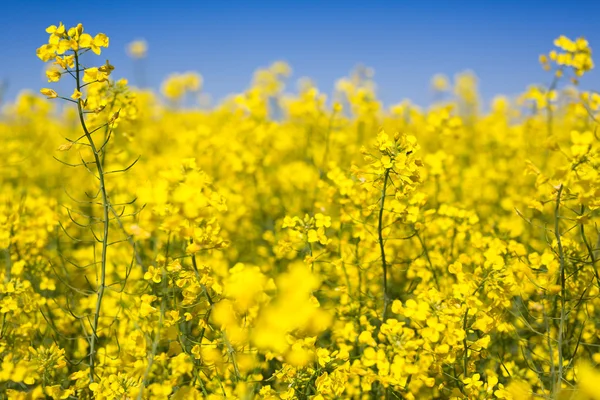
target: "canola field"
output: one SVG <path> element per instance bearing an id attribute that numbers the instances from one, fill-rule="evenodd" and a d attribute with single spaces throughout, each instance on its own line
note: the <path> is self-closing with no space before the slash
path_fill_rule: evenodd
<path id="1" fill-rule="evenodd" d="M 366 68 L 338 81 L 334 95 L 327 96 L 307 80 L 295 95 L 285 89 L 291 67 L 280 62 L 256 72 L 251 87 L 209 110 L 187 106 L 186 98 L 199 91 L 203 79 L 196 73 L 175 73 L 165 81 L 160 93 L 139 89 L 119 76 L 119 68 L 101 55 L 110 42 L 107 35 L 61 24 L 48 27 L 48 39 L 35 53 L 47 66 L 48 85 L 38 93 L 24 93 L 3 108 L 0 130 L 0 399 L 600 399 L 600 261 L 599 211 L 600 205 L 600 94 L 579 89 L 578 80 L 593 67 L 591 47 L 585 39 L 557 38 L 538 59 L 547 73 L 547 85 L 526 87 L 518 98 L 496 97 L 488 108 L 479 100 L 476 77 L 464 72 L 451 81 L 441 75 L 433 80 L 437 103 L 425 109 L 406 101 L 385 109 L 377 98 L 371 73 Z M 144 43 L 133 43 L 131 57 L 144 57 Z"/>

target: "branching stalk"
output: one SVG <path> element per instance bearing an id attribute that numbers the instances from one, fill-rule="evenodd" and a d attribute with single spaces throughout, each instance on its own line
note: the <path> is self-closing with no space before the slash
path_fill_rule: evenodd
<path id="1" fill-rule="evenodd" d="M 95 144 L 86 124 L 81 99 L 77 104 L 80 123 L 93 154 L 97 171 L 102 202 L 103 216 L 103 231 L 101 252 L 100 273 L 100 283 L 97 292 L 97 297 L 90 341 L 90 373 L 89 371 L 90 382 L 94 382 L 94 375 L 96 363 L 96 359 L 98 336 L 98 327 L 103 296 L 106 285 L 106 270 L 109 226 L 109 212 L 110 206 L 105 183 L 103 166 Z M 81 87 L 79 56 L 77 52 L 75 52 L 76 74 L 75 74 L 77 90 L 81 92 L 82 86 Z"/>

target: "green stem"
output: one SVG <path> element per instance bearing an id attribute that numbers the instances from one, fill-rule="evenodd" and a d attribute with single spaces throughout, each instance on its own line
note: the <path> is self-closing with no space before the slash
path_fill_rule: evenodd
<path id="1" fill-rule="evenodd" d="M 467 308 L 465 312 L 465 314 L 463 322 L 463 328 L 465 336 L 463 340 L 464 353 L 463 362 L 464 373 L 463 377 L 467 379 L 468 369 L 468 344 L 467 333 L 468 335 L 467 328 L 467 321 L 469 309 Z"/>
<path id="2" fill-rule="evenodd" d="M 104 179 L 104 172 L 100 157 L 95 144 L 88 129 L 86 124 L 81 99 L 77 104 L 80 123 L 93 153 L 97 170 L 102 200 L 103 214 L 103 231 L 101 257 L 101 262 L 100 266 L 101 270 L 100 283 L 97 293 L 97 298 L 90 342 L 90 382 L 94 382 L 95 362 L 97 350 L 96 348 L 98 339 L 97 333 L 102 301 L 106 284 L 106 269 L 108 241 L 109 221 L 109 210 L 110 206 Z M 81 91 L 80 69 L 79 58 L 77 51 L 75 53 L 75 60 L 77 71 L 75 75 L 76 79 L 77 90 Z"/>
<path id="3" fill-rule="evenodd" d="M 382 322 L 385 322 L 386 318 L 389 299 L 387 281 L 387 265 L 385 251 L 384 247 L 383 232 L 382 234 L 383 226 L 383 214 L 384 210 L 387 186 L 389 175 L 390 170 L 386 169 L 384 176 L 384 180 L 381 198 L 381 205 L 379 210 L 378 221 L 378 234 L 380 251 L 382 260 L 383 290 L 383 304 Z"/>
<path id="4" fill-rule="evenodd" d="M 222 338 L 227 348 L 227 352 L 232 362 L 234 370 L 234 379 L 236 382 L 240 380 L 241 375 L 238 366 L 235 354 L 236 352 L 228 338 L 224 329 L 222 332 Z M 208 288 L 203 284 L 199 284 L 209 304 L 209 310 L 206 315 L 205 323 L 208 323 L 208 319 L 211 311 L 215 304 L 214 300 L 213 300 L 208 291 Z M 200 282 L 200 277 L 197 266 L 195 255 L 192 255 L 192 262 L 194 270 L 199 282 Z M 201 336 L 204 337 L 204 327 L 202 332 L 203 332 Z M 190 242 L 193 243 L 193 238 Z"/>
<path id="5" fill-rule="evenodd" d="M 555 211 L 554 232 L 557 242 L 560 266 L 561 305 L 559 329 L 557 346 L 558 350 L 558 377 L 557 377 L 554 389 L 554 394 L 557 394 L 561 387 L 563 376 L 563 339 L 565 326 L 566 312 L 565 300 L 566 294 L 565 262 L 565 258 L 561 240 L 561 235 L 559 231 L 559 220 L 560 200 L 563 188 L 562 183 L 559 187 L 557 194 Z"/>

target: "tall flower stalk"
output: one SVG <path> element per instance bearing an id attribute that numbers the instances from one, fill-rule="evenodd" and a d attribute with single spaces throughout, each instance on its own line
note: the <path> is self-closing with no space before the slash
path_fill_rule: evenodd
<path id="1" fill-rule="evenodd" d="M 118 117 L 119 111 L 113 114 L 96 128 L 90 129 L 86 117 L 87 113 L 99 116 L 105 107 L 101 105 L 93 110 L 89 110 L 90 99 L 84 97 L 85 88 L 90 85 L 108 85 L 111 72 L 115 68 L 107 61 L 103 66 L 86 68 L 82 62 L 82 56 L 90 51 L 97 55 L 101 55 L 101 49 L 109 46 L 109 38 L 102 33 L 92 36 L 84 32 L 82 23 L 67 30 L 61 22 L 58 26 L 52 25 L 45 31 L 50 34 L 48 43 L 37 49 L 37 56 L 45 62 L 55 60 L 46 73 L 49 82 L 57 82 L 65 75 L 69 75 L 75 80 L 75 88 L 70 98 L 60 96 L 53 89 L 43 88 L 40 92 L 50 98 L 59 98 L 76 105 L 78 117 L 83 134 L 75 140 L 68 139 L 68 144 L 60 146 L 59 150 L 68 151 L 74 146 L 89 147 L 94 161 L 87 161 L 81 156 L 81 164 L 70 164 L 63 161 L 66 165 L 73 167 L 83 166 L 97 179 L 97 190 L 101 200 L 102 216 L 100 221 L 102 225 L 102 235 L 97 237 L 92 228 L 93 222 L 87 225 L 95 239 L 101 246 L 99 280 L 93 292 L 96 298 L 93 314 L 89 320 L 91 332 L 87 338 L 89 345 L 89 379 L 91 383 L 95 381 L 99 336 L 99 326 L 101 315 L 102 303 L 107 285 L 107 255 L 109 244 L 110 217 L 111 205 L 106 185 L 104 164 L 106 147 L 111 135 L 105 135 L 101 144 L 94 142 L 93 134 L 104 128 L 107 133 Z M 93 215 L 88 215 L 89 220 L 94 221 Z M 93 199 L 98 196 L 87 196 Z"/>

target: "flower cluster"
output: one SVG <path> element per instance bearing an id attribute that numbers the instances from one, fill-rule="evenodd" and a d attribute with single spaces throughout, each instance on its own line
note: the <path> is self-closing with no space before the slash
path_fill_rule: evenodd
<path id="1" fill-rule="evenodd" d="M 567 68 L 572 69 L 576 77 L 581 77 L 587 72 L 594 68 L 594 63 L 592 59 L 592 51 L 587 40 L 582 37 L 572 40 L 563 35 L 554 40 L 554 45 L 559 49 L 550 51 L 547 55 L 541 55 L 539 59 L 544 69 L 548 71 L 552 69 L 552 63 L 557 67 L 556 76 L 560 77 Z"/>
<path id="2" fill-rule="evenodd" d="M 162 94 L 130 88 L 126 80 L 113 80 L 113 67 L 107 62 L 97 67 L 84 65 L 110 44 L 107 36 L 85 34 L 81 24 L 68 29 L 62 25 L 48 27 L 49 41 L 36 51 L 41 60 L 53 63 L 46 76 L 51 83 L 67 77 L 74 87 L 64 96 L 52 89 L 41 89 L 44 96 L 22 93 L 0 118 L 2 192 L 0 196 L 0 393 L 14 399 L 253 399 L 470 399 L 597 398 L 600 298 L 599 252 L 600 184 L 600 96 L 563 83 L 567 70 L 579 78 L 594 66 L 587 41 L 558 38 L 555 50 L 541 60 L 547 69 L 555 68 L 550 87 L 531 86 L 515 99 L 498 96 L 489 107 L 482 107 L 474 74 L 459 73 L 452 83 L 441 74 L 432 80 L 437 102 L 425 110 L 406 100 L 386 110 L 377 98 L 373 70 L 362 67 L 338 81 L 331 100 L 310 81 L 302 80 L 297 94 L 283 93 L 292 69 L 282 61 L 257 71 L 249 89 L 230 97 L 210 111 L 181 107 L 187 94 L 201 89 L 199 74 L 177 74 L 166 79 Z M 128 49 L 134 59 L 145 56 L 145 45 L 136 42 Z M 67 107 L 53 108 L 60 99 Z"/>

